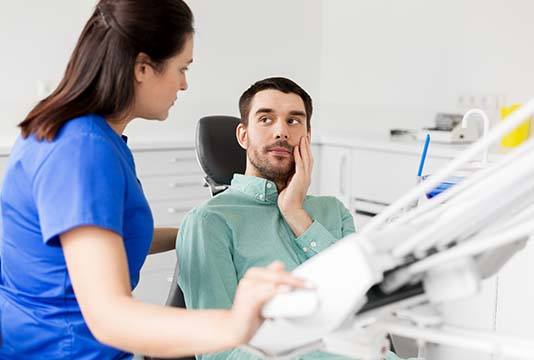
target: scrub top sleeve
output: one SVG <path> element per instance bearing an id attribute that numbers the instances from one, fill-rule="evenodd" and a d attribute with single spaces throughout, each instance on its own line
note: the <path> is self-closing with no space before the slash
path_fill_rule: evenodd
<path id="1" fill-rule="evenodd" d="M 62 140 L 52 151 L 36 171 L 33 183 L 33 194 L 37 209 L 44 243 L 59 245 L 58 236 L 71 229 L 81 226 L 94 226 L 110 230 L 122 236 L 126 182 L 124 171 L 121 165 L 119 152 L 109 140 L 101 136 L 86 134 L 80 136 Z"/>

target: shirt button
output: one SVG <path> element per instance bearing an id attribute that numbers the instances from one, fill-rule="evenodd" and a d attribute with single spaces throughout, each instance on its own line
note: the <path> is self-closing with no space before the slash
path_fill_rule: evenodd
<path id="1" fill-rule="evenodd" d="M 312 248 L 315 248 L 317 245 L 318 244 L 314 241 L 313 240 L 310 244 Z"/>
<path id="2" fill-rule="evenodd" d="M 307 246 L 306 248 L 305 246 L 303 249 L 304 252 L 307 252 L 308 250 Z"/>
<path id="3" fill-rule="evenodd" d="M 270 189 L 272 186 L 272 185 L 269 181 L 266 186 L 268 186 L 266 187 Z"/>

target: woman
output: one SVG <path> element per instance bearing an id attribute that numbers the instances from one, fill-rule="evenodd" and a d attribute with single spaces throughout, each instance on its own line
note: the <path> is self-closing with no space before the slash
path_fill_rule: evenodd
<path id="1" fill-rule="evenodd" d="M 268 269 L 252 269 L 240 284 L 232 310 L 194 311 L 144 304 L 132 298 L 131 291 L 138 281 L 140 268 L 148 254 L 173 249 L 178 229 L 154 229 L 150 209 L 135 174 L 133 158 L 122 132 L 133 118 L 165 120 L 178 92 L 187 89 L 186 72 L 192 60 L 193 36 L 193 16 L 188 6 L 180 0 L 101 0 L 83 30 L 58 88 L 34 108 L 20 125 L 21 135 L 13 147 L 1 197 L 3 228 L 0 288 L 1 341 L 0 358 L 33 359 L 59 358 L 88 359 L 129 358 L 135 353 L 157 356 L 175 356 L 224 350 L 248 341 L 260 323 L 260 308 L 273 295 L 279 285 L 302 287 L 302 282 L 283 271 L 282 264 L 274 263 Z"/>

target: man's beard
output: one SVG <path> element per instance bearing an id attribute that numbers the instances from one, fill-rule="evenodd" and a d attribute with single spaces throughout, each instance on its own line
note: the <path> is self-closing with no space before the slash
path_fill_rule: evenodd
<path id="1" fill-rule="evenodd" d="M 271 145 L 267 146 L 260 150 L 253 148 L 249 148 L 247 151 L 247 155 L 251 163 L 257 170 L 262 178 L 278 183 L 286 183 L 290 177 L 295 173 L 295 162 L 293 157 L 287 158 L 287 163 L 280 166 L 273 165 L 269 159 L 269 150 L 274 147 L 283 147 L 289 150 L 292 155 L 293 153 L 293 147 L 285 141 L 279 141 Z"/>

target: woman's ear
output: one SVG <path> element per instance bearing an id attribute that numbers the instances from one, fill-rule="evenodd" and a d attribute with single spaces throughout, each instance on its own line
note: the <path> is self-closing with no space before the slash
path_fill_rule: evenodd
<path id="1" fill-rule="evenodd" d="M 147 75 L 153 71 L 152 67 L 151 66 L 151 61 L 150 57 L 146 54 L 142 52 L 141 52 L 137 55 L 136 60 L 134 66 L 134 72 L 135 80 L 138 82 L 142 82 L 146 79 Z"/>
<path id="2" fill-rule="evenodd" d="M 247 150 L 248 146 L 247 127 L 242 123 L 241 123 L 237 126 L 236 131 L 236 137 L 240 146 L 245 150 Z"/>

